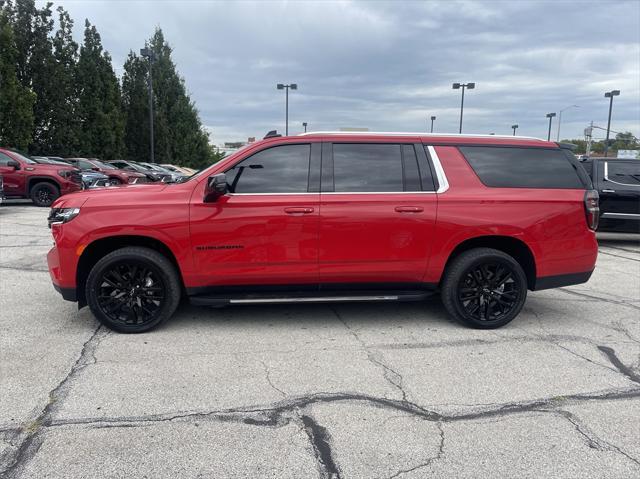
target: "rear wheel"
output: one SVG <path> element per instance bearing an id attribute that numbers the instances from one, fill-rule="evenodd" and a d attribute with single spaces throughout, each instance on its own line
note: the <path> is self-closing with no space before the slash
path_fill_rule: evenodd
<path id="1" fill-rule="evenodd" d="M 461 323 L 478 329 L 491 329 L 500 327 L 510 322 L 520 313 L 527 295 L 527 281 L 524 271 L 515 259 L 501 251 L 489 248 L 477 248 L 462 253 L 452 261 L 446 272 L 442 287 L 442 301 L 448 313 Z"/>
<path id="2" fill-rule="evenodd" d="M 122 183 L 122 182 L 119 178 L 115 177 L 110 177 L 109 180 L 110 185 L 114 186 L 121 185 Z"/>
<path id="3" fill-rule="evenodd" d="M 150 330 L 171 316 L 177 307 L 180 300 L 181 292 L 178 274 L 174 266 L 165 256 L 151 249 L 140 247 L 127 247 L 112 252 L 100 259 L 90 271 L 86 285 L 86 294 L 87 302 L 92 312 L 101 323 L 114 330 L 125 333 L 137 333 Z"/>
<path id="4" fill-rule="evenodd" d="M 30 197 L 36 206 L 45 207 L 50 207 L 53 202 L 61 195 L 57 186 L 51 183 L 45 182 L 41 182 L 36 184 L 31 188 L 30 193 Z"/>

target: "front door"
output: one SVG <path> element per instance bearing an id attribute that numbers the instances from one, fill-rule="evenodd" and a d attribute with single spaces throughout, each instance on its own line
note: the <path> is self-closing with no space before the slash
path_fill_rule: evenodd
<path id="1" fill-rule="evenodd" d="M 437 199 L 426 155 L 421 144 L 407 143 L 330 143 L 324 145 L 322 156 L 322 178 L 319 268 L 322 287 L 327 288 L 343 283 L 360 283 L 365 288 L 378 284 L 395 285 L 420 283 L 425 273 L 435 223 Z"/>
<path id="2" fill-rule="evenodd" d="M 24 172 L 21 168 L 17 169 L 12 166 L 8 166 L 9 162 L 18 162 L 4 153 L 0 152 L 0 174 L 3 178 L 3 184 L 4 194 L 7 196 L 19 196 L 24 195 L 26 189 Z"/>
<path id="3" fill-rule="evenodd" d="M 305 285 L 317 289 L 318 274 L 319 181 L 312 180 L 319 175 L 320 143 L 302 143 L 276 146 L 262 150 L 238 162 L 226 172 L 229 193 L 213 203 L 203 203 L 198 197 L 191 201 L 191 235 L 195 264 L 203 286 L 253 286 L 257 288 Z M 310 174 L 310 166 L 316 156 L 317 174 Z"/>
<path id="4" fill-rule="evenodd" d="M 619 223 L 624 222 L 628 223 L 632 231 L 640 231 L 640 161 L 636 160 L 625 161 L 621 160 L 610 161 L 604 160 L 599 163 L 599 177 L 603 179 L 599 184 L 600 207 L 603 220 L 613 220 Z"/>

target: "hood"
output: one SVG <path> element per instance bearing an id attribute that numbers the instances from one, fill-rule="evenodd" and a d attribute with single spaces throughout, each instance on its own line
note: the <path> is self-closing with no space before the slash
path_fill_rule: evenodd
<path id="1" fill-rule="evenodd" d="M 83 190 L 67 194 L 59 198 L 53 203 L 52 207 L 57 208 L 80 207 L 89 199 L 94 199 L 103 203 L 112 205 L 130 203 L 136 203 L 137 200 L 146 201 L 152 196 L 160 193 L 169 186 L 164 183 L 144 183 L 146 184 L 109 187 L 105 187 L 97 189 Z"/>
<path id="2" fill-rule="evenodd" d="M 46 164 L 34 163 L 36 164 L 27 164 L 23 166 L 25 171 L 49 173 L 50 174 L 63 170 L 79 171 L 78 169 L 70 165 Z"/>

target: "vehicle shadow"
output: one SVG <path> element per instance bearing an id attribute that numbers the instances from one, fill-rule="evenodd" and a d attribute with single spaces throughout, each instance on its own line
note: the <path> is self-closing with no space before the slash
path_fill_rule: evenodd
<path id="1" fill-rule="evenodd" d="M 291 325 L 299 327 L 319 328 L 346 323 L 365 323 L 367 327 L 380 328 L 415 324 L 418 321 L 432 327 L 441 328 L 461 327 L 447 316 L 438 296 L 422 301 L 412 302 L 329 303 L 262 305 L 241 305 L 218 308 L 195 306 L 186 303 L 182 304 L 171 319 L 160 327 L 166 330 L 177 330 L 196 327 L 214 328 L 231 324 L 235 327 L 252 329 Z"/>

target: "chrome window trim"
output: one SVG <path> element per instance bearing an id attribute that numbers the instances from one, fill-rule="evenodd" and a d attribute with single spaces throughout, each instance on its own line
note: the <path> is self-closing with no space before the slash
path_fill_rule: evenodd
<path id="1" fill-rule="evenodd" d="M 439 158 L 433 146 L 427 145 L 427 148 L 433 164 L 438 182 L 438 188 L 435 193 L 440 194 L 446 192 L 449 188 L 449 183 Z"/>
<path id="2" fill-rule="evenodd" d="M 395 194 L 435 194 L 435 191 L 389 191 L 387 192 L 375 191 L 369 192 L 315 192 L 293 193 L 227 193 L 226 196 L 265 196 L 269 195 L 282 196 L 313 195 L 328 194 L 334 195 L 341 194 L 357 195 L 376 194 L 382 194 L 386 195 Z"/>

